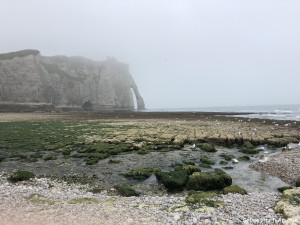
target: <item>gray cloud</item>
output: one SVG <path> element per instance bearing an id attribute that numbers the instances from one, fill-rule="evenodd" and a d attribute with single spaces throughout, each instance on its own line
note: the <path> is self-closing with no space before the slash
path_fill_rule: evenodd
<path id="1" fill-rule="evenodd" d="M 148 108 L 189 107 L 274 104 L 299 104 L 300 86 L 300 0 L 259 0 L 243 1 L 237 0 L 191 1 L 167 0 L 163 1 L 127 0 L 98 1 L 94 0 L 54 0 L 50 1 L 32 0 L 2 0 L 0 11 L 1 46 L 0 52 L 7 52 L 30 48 L 39 49 L 43 55 L 78 55 L 97 60 L 102 60 L 111 55 L 128 64 Z"/>

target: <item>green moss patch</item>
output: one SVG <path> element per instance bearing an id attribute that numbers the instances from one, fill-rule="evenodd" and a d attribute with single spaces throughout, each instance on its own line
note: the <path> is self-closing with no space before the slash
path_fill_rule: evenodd
<path id="1" fill-rule="evenodd" d="M 170 165 L 170 166 L 174 168 L 177 167 L 181 167 L 184 165 L 182 163 L 176 162 Z"/>
<path id="2" fill-rule="evenodd" d="M 240 161 L 246 161 L 250 160 L 250 157 L 246 155 L 244 156 L 242 156 L 237 159 Z"/>
<path id="3" fill-rule="evenodd" d="M 98 188 L 95 188 L 87 190 L 87 192 L 90 192 L 94 194 L 98 194 L 102 192 L 102 189 Z"/>
<path id="4" fill-rule="evenodd" d="M 191 175 L 187 183 L 186 188 L 190 190 L 205 191 L 222 189 L 232 184 L 232 179 L 229 175 L 224 172 L 217 171 L 217 173 L 208 172 L 202 173 L 204 172 L 196 172 Z"/>
<path id="5" fill-rule="evenodd" d="M 217 193 L 213 192 L 204 192 L 200 191 L 198 192 L 192 192 L 186 197 L 185 202 L 188 204 L 193 205 L 197 205 L 198 207 L 202 207 L 206 206 L 207 207 L 211 207 L 216 208 L 225 205 L 225 203 L 221 201 L 216 200 L 212 200 L 212 198 L 219 196 Z"/>
<path id="6" fill-rule="evenodd" d="M 203 151 L 208 152 L 217 152 L 217 151 L 214 145 L 207 143 L 202 143 L 204 144 L 200 144 L 198 145 Z"/>
<path id="7" fill-rule="evenodd" d="M 73 198 L 75 199 L 70 199 L 72 200 L 68 201 L 68 204 L 99 204 L 100 202 L 99 200 L 92 198 Z"/>
<path id="8" fill-rule="evenodd" d="M 226 170 L 230 170 L 235 168 L 233 167 L 229 166 L 227 167 L 221 167 L 224 168 Z"/>
<path id="9" fill-rule="evenodd" d="M 15 182 L 28 180 L 35 177 L 36 176 L 32 173 L 28 171 L 18 170 L 18 171 L 12 174 L 9 178 L 10 181 Z"/>
<path id="10" fill-rule="evenodd" d="M 242 188 L 237 185 L 234 185 L 226 187 L 223 189 L 223 193 L 225 194 L 232 193 L 236 193 L 244 195 L 247 194 L 246 190 Z"/>
<path id="11" fill-rule="evenodd" d="M 30 200 L 39 198 L 43 198 L 46 196 L 36 193 L 32 194 L 29 196 L 24 198 L 27 200 Z"/>
<path id="12" fill-rule="evenodd" d="M 118 164 L 122 162 L 121 160 L 115 160 L 111 159 L 107 162 L 110 164 Z"/>
<path id="13" fill-rule="evenodd" d="M 183 164 L 188 165 L 195 165 L 195 162 L 187 161 L 183 160 L 183 162 L 182 160 Z"/>
<path id="14" fill-rule="evenodd" d="M 202 156 L 200 159 L 201 163 L 210 164 L 208 165 L 213 165 L 216 163 L 212 161 L 207 158 L 208 157 Z"/>
<path id="15" fill-rule="evenodd" d="M 138 196 L 141 194 L 132 188 L 128 186 L 117 185 L 113 187 L 118 191 L 118 192 L 121 196 L 126 197 L 134 196 Z"/>
<path id="16" fill-rule="evenodd" d="M 229 163 L 226 161 L 220 161 L 219 164 L 222 165 L 227 165 Z"/>
<path id="17" fill-rule="evenodd" d="M 200 162 L 199 167 L 207 168 L 211 169 L 212 168 L 211 165 L 205 163 L 201 163 Z"/>
<path id="18" fill-rule="evenodd" d="M 183 190 L 188 180 L 188 176 L 187 171 L 183 170 L 178 170 L 176 171 L 167 172 L 157 171 L 155 174 L 158 181 L 164 184 L 165 187 L 169 190 Z"/>
<path id="19" fill-rule="evenodd" d="M 55 154 L 50 154 L 46 155 L 43 159 L 46 161 L 53 160 L 55 160 L 59 157 Z"/>
<path id="20" fill-rule="evenodd" d="M 253 149 L 252 149 L 243 148 L 238 151 L 246 154 L 258 154 L 259 152 L 259 150 Z"/>
<path id="21" fill-rule="evenodd" d="M 296 181 L 296 187 L 300 187 L 300 177 L 298 177 Z"/>
<path id="22" fill-rule="evenodd" d="M 179 168 L 185 170 L 189 176 L 190 175 L 191 175 L 195 172 L 201 172 L 201 170 L 198 166 L 192 165 L 184 165 L 183 167 L 179 167 Z"/>
<path id="23" fill-rule="evenodd" d="M 282 193 L 286 190 L 293 189 L 293 187 L 291 186 L 285 186 L 277 188 L 278 191 Z"/>
<path id="24" fill-rule="evenodd" d="M 231 161 L 234 157 L 235 159 L 235 156 L 230 154 L 226 154 L 222 153 L 224 154 L 220 154 L 220 157 L 222 157 L 227 161 Z"/>
<path id="25" fill-rule="evenodd" d="M 160 170 L 156 168 L 137 168 L 135 169 L 134 169 L 124 175 L 126 177 L 131 177 L 136 180 L 144 180 L 148 178 L 154 173 Z"/>
<path id="26" fill-rule="evenodd" d="M 43 199 L 46 197 L 37 193 L 34 193 L 27 197 L 24 198 L 29 201 L 30 201 L 35 204 L 44 204 L 51 205 L 58 204 L 61 202 L 55 201 L 50 201 L 52 200 Z"/>

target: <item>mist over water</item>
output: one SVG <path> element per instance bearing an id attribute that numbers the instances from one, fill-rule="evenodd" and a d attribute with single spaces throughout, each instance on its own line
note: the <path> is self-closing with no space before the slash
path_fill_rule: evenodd
<path id="1" fill-rule="evenodd" d="M 300 105 L 268 105 L 264 106 L 244 106 L 214 107 L 210 107 L 188 108 L 180 108 L 158 109 L 148 110 L 146 111 L 159 112 L 213 112 L 244 113 L 252 113 L 247 115 L 237 115 L 237 117 L 253 118 L 264 119 L 283 120 L 287 120 L 300 121 Z"/>
<path id="2" fill-rule="evenodd" d="M 1 39 L 0 54 L 25 49 L 37 49 L 45 56 L 61 55 L 72 56 L 81 56 L 100 61 L 113 56 L 119 61 L 129 64 L 130 71 L 133 76 L 148 109 L 163 108 L 180 108 L 222 106 L 299 104 L 300 62 L 300 1 L 296 0 L 253 0 L 249 1 L 231 0 L 218 0 L 214 1 L 192 0 L 139 1 L 135 0 L 96 1 L 92 0 L 84 1 L 58 0 L 47 1 L 33 0 L 20 1 L 2 0 L 0 10 L 1 30 Z"/>

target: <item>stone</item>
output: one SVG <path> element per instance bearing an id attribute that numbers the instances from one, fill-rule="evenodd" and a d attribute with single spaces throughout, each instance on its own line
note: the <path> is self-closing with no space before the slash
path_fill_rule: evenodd
<path id="1" fill-rule="evenodd" d="M 290 219 L 299 220 L 300 222 L 300 187 L 293 189 L 289 189 L 284 191 L 280 200 L 275 207 L 275 212 L 278 213 L 282 213 L 285 219 Z"/>
<path id="2" fill-rule="evenodd" d="M 174 220 L 177 221 L 180 219 L 180 215 L 179 214 L 175 214 L 174 216 Z"/>
<path id="3" fill-rule="evenodd" d="M 108 110 L 134 110 L 133 92 L 135 94 L 138 110 L 145 109 L 144 101 L 140 95 L 137 87 L 129 71 L 129 65 L 118 62 L 115 58 L 109 58 L 105 61 L 95 61 L 80 57 L 52 56 L 54 57 L 41 56 L 39 50 L 22 50 L 22 51 L 0 54 L 0 107 L 1 111 L 32 111 L 41 110 L 48 111 L 56 108 L 65 109 L 75 109 L 101 111 Z"/>

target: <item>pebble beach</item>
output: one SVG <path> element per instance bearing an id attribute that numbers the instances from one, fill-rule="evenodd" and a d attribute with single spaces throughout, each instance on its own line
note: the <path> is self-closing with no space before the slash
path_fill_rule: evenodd
<path id="1" fill-rule="evenodd" d="M 7 182 L 7 175 L 2 173 L 0 177 L 0 224 L 14 225 L 21 224 L 85 224 L 281 224 L 285 221 L 281 214 L 275 214 L 273 209 L 280 196 L 278 193 L 252 193 L 247 195 L 233 194 L 222 195 L 215 200 L 225 201 L 226 206 L 220 208 L 215 211 L 207 212 L 201 212 L 185 209 L 177 212 L 171 209 L 181 206 L 184 202 L 184 197 L 164 196 L 152 196 L 130 197 L 110 196 L 104 191 L 98 194 L 93 194 L 87 191 L 89 187 L 80 185 L 67 185 L 66 183 L 47 179 L 34 179 L 30 181 L 14 184 Z M 76 199 L 86 199 L 86 202 L 76 203 Z"/>

